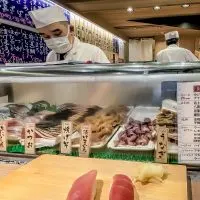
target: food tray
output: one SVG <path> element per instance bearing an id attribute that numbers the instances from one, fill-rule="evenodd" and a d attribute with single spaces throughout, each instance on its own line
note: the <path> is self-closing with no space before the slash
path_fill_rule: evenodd
<path id="1" fill-rule="evenodd" d="M 113 136 L 118 130 L 120 128 L 119 126 L 117 127 L 113 130 L 112 134 L 103 141 L 98 143 L 93 143 L 91 147 L 92 149 L 96 149 L 103 148 Z M 76 133 L 73 133 L 72 138 L 72 140 L 80 137 L 80 134 L 78 132 L 74 132 Z M 80 144 L 76 144 L 72 145 L 72 148 L 79 148 L 80 146 Z"/>
<path id="2" fill-rule="evenodd" d="M 148 145 L 143 146 L 139 145 L 137 146 L 123 145 L 115 146 L 115 142 L 118 138 L 118 136 L 121 132 L 125 130 L 125 127 L 123 126 L 121 126 L 113 137 L 110 141 L 107 146 L 110 149 L 116 150 L 131 151 L 153 151 L 155 149 L 155 145 L 153 141 L 149 141 Z"/>
<path id="3" fill-rule="evenodd" d="M 134 106 L 128 106 L 126 107 L 130 110 L 127 112 L 127 116 L 129 119 L 129 117 L 133 111 L 134 110 Z"/>
<path id="4" fill-rule="evenodd" d="M 111 135 L 104 140 L 103 142 L 93 143 L 91 147 L 93 149 L 97 149 L 105 147 L 105 146 L 113 136 L 118 130 L 120 127 L 121 126 L 117 126 L 113 131 Z M 134 108 L 133 106 L 127 106 L 127 107 L 129 110 L 126 115 L 127 117 L 128 119 L 130 115 L 133 112 Z M 72 136 L 72 140 L 75 140 L 79 138 L 80 136 L 79 132 L 77 131 L 75 132 L 74 132 Z M 72 145 L 72 148 L 79 148 L 80 145 L 79 144 L 76 144 Z"/>
<path id="5" fill-rule="evenodd" d="M 170 142 L 168 142 L 168 154 L 178 154 L 178 145 L 174 143 Z"/>
<path id="6" fill-rule="evenodd" d="M 59 136 L 56 137 L 51 139 L 37 138 L 35 140 L 35 147 L 36 149 L 44 147 L 51 147 L 55 146 L 60 143 L 61 139 L 61 137 Z M 20 139 L 19 141 L 21 145 L 24 145 L 24 139 Z"/>
<path id="7" fill-rule="evenodd" d="M 129 116 L 129 120 L 131 118 L 136 119 L 134 120 L 144 121 L 145 118 L 150 118 L 153 122 L 154 118 L 155 120 L 158 113 L 159 113 L 160 109 L 159 107 L 150 107 L 139 106 L 135 107 L 135 109 L 133 109 Z"/>

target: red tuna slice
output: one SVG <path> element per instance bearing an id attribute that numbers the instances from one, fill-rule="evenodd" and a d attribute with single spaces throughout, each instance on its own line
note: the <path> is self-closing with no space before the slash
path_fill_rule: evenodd
<path id="1" fill-rule="evenodd" d="M 123 179 L 115 179 L 113 182 L 113 186 L 122 186 L 126 188 L 132 193 L 134 193 L 134 191 L 133 184 L 128 181 L 129 180 Z"/>
<path id="2" fill-rule="evenodd" d="M 127 176 L 123 174 L 116 174 L 113 178 L 113 180 L 119 179 L 122 180 L 120 179 L 125 179 L 126 180 L 132 184 L 132 180 Z"/>
<path id="3" fill-rule="evenodd" d="M 110 192 L 109 199 L 110 200 L 134 200 L 134 193 L 132 192 L 130 192 L 130 190 L 123 186 L 115 185 L 113 184 Z"/>
<path id="4" fill-rule="evenodd" d="M 95 170 L 93 170 L 83 175 L 76 180 L 75 181 L 72 186 L 70 190 L 68 195 L 67 200 L 93 200 L 95 196 L 96 190 L 96 181 L 97 171 Z"/>

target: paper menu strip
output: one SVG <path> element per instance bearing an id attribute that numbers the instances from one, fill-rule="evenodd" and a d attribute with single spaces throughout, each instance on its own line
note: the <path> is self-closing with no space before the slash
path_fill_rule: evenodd
<path id="1" fill-rule="evenodd" d="M 179 163 L 190 164 L 198 164 L 199 166 L 200 160 L 200 82 L 185 82 L 181 83 L 177 83 L 177 91 L 178 113 L 178 155 Z"/>
<path id="2" fill-rule="evenodd" d="M 168 137 L 169 129 L 164 126 L 159 126 L 159 124 L 156 128 L 157 136 L 157 147 L 156 152 L 155 161 L 159 163 L 167 163 L 168 161 Z"/>
<path id="3" fill-rule="evenodd" d="M 28 154 L 35 154 L 35 124 L 33 123 L 27 123 L 25 126 L 25 153 Z"/>
<path id="4" fill-rule="evenodd" d="M 89 125 L 83 125 L 81 128 L 81 137 L 80 141 L 79 156 L 82 157 L 89 157 L 91 144 L 91 126 Z"/>
<path id="5" fill-rule="evenodd" d="M 72 146 L 71 137 L 73 130 L 72 122 L 68 121 L 62 121 L 62 128 L 61 143 L 61 153 L 64 154 L 70 154 L 72 150 Z"/>
<path id="6" fill-rule="evenodd" d="M 7 149 L 7 122 L 3 121 L 1 121 L 0 124 L 0 151 L 5 151 L 6 153 Z"/>

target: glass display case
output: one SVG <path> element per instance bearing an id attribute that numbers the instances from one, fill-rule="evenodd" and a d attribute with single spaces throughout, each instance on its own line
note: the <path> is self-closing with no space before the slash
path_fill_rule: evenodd
<path id="1" fill-rule="evenodd" d="M 91 126 L 91 150 L 90 157 L 142 161 L 154 161 L 157 147 L 157 126 L 163 126 L 168 129 L 167 139 L 168 141 L 168 163 L 178 163 L 178 136 L 177 113 L 177 83 L 182 82 L 200 82 L 200 63 L 178 63 L 170 64 L 148 63 L 130 63 L 132 64 L 104 65 L 65 64 L 55 65 L 25 65 L 6 66 L 2 65 L 0 68 L 0 114 L 1 122 L 6 121 L 7 125 L 7 137 L 8 143 L 6 152 L 1 152 L 2 155 L 17 155 L 22 154 L 25 156 L 24 148 L 25 128 L 26 123 L 35 123 L 35 141 L 36 155 L 47 153 L 52 154 L 60 154 L 60 145 L 62 128 L 61 124 L 63 120 L 72 122 L 73 128 L 73 133 L 71 137 L 72 145 L 71 156 L 78 156 L 78 151 L 80 139 L 80 130 L 82 125 L 86 124 Z"/>

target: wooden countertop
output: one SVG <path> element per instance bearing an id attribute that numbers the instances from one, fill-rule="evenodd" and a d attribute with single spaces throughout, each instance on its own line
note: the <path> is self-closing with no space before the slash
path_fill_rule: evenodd
<path id="1" fill-rule="evenodd" d="M 11 164 L 0 164 L 0 178 L 4 177 L 5 176 L 12 171 L 19 168 L 21 165 Z"/>
<path id="2" fill-rule="evenodd" d="M 0 179 L 8 174 L 14 170 L 19 168 L 22 165 L 10 164 L 0 164 Z M 200 186 L 200 180 L 194 179 L 196 180 L 192 179 L 191 179 L 192 195 L 192 200 L 199 200 L 200 192 L 199 190 Z"/>
<path id="3" fill-rule="evenodd" d="M 97 199 L 103 200 L 108 199 L 113 176 L 122 173 L 127 175 L 132 179 L 138 172 L 138 170 L 145 164 L 137 162 L 96 159 L 79 158 L 63 156 L 47 155 L 43 155 L 24 166 L 11 173 L 6 177 L 0 179 L 0 195 L 2 200 L 19 200 L 36 199 L 40 200 L 49 199 L 57 199 L 64 200 L 66 197 L 74 181 L 83 174 L 94 169 L 98 171 L 97 180 Z M 162 184 L 155 184 L 151 183 L 144 185 L 140 183 L 135 183 L 136 189 L 141 200 L 160 200 L 160 196 L 164 200 L 172 200 L 175 196 L 177 200 L 187 200 L 187 179 L 185 166 L 171 165 L 165 165 L 165 167 L 169 173 L 169 176 L 164 180 Z"/>

